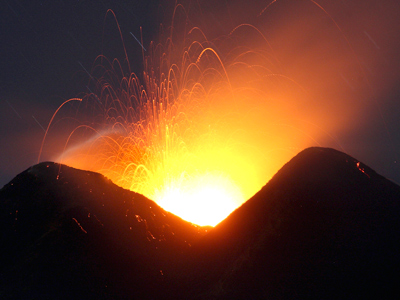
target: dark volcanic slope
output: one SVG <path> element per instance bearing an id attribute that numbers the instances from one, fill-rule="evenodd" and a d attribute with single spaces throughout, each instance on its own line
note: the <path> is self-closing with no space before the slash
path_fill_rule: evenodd
<path id="1" fill-rule="evenodd" d="M 89 299 L 303 299 L 398 299 L 400 278 L 400 187 L 376 173 L 352 157 L 333 149 L 310 148 L 301 152 L 289 162 L 253 197 L 207 234 L 205 228 L 197 227 L 165 212 L 153 202 L 140 195 L 119 188 L 101 175 L 62 166 L 58 178 L 59 164 L 42 163 L 20 174 L 0 191 L 0 221 L 1 241 L 0 298 L 49 299 L 63 298 Z"/>
<path id="2" fill-rule="evenodd" d="M 1 271 L 0 276 L 0 298 L 30 299 L 59 298 L 123 298 L 129 295 L 139 298 L 153 298 L 160 291 L 169 272 L 194 241 L 204 234 L 205 228 L 195 226 L 163 210 L 152 201 L 139 194 L 122 189 L 100 174 L 75 169 L 52 163 L 42 163 L 30 168 L 16 177 L 0 191 Z"/>
<path id="3" fill-rule="evenodd" d="M 400 280 L 400 187 L 391 182 L 350 156 L 332 149 L 310 148 L 301 152 L 283 167 L 265 187 L 215 228 L 195 247 L 194 262 L 201 260 L 203 264 L 198 273 L 201 278 L 190 283 L 200 282 L 197 291 L 199 298 L 240 299 L 254 298 L 263 299 L 397 299 Z"/>

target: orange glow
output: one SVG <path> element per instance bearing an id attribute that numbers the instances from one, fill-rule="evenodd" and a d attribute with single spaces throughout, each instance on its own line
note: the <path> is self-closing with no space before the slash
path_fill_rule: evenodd
<path id="1" fill-rule="evenodd" d="M 240 190 L 237 185 L 227 178 L 224 178 L 223 175 L 209 174 L 204 174 L 191 178 L 180 180 L 177 182 L 172 182 L 166 186 L 163 186 L 161 190 L 156 190 L 153 198 L 161 206 L 167 210 L 173 212 L 177 215 L 198 225 L 209 225 L 214 226 L 227 217 L 238 205 L 242 203 L 244 199 Z"/>
<path id="2" fill-rule="evenodd" d="M 232 28 L 227 36 L 209 40 L 197 26 L 189 30 L 172 25 L 170 33 L 161 44 L 152 43 L 143 54 L 143 73 L 132 73 L 126 49 L 124 61 L 127 66 L 117 60 L 109 61 L 103 55 L 97 58 L 91 72 L 90 91 L 81 101 L 72 101 L 67 104 L 78 105 L 73 117 L 57 110 L 59 121 L 51 120 L 42 147 L 53 148 L 50 137 L 58 126 L 67 131 L 57 161 L 79 168 L 100 172 L 122 187 L 143 194 L 174 214 L 200 225 L 215 225 L 254 194 L 296 153 L 308 146 L 330 146 L 341 148 L 336 136 L 357 118 L 359 107 L 350 107 L 349 95 L 357 88 L 356 83 L 347 83 L 347 77 L 354 77 L 361 72 L 347 39 L 343 36 L 339 26 L 324 9 L 312 1 L 306 2 L 307 14 L 298 17 L 295 7 L 286 14 L 292 16 L 293 23 L 284 22 L 277 31 L 261 29 L 263 25 L 268 26 L 268 14 L 279 7 L 280 3 L 274 1 L 258 14 L 259 27 L 244 23 Z M 186 13 L 179 4 L 174 11 L 174 18 Z M 73 126 L 69 131 L 61 126 L 67 122 Z M 300 49 L 304 42 L 308 41 L 306 53 Z M 314 36 L 311 29 L 321 32 L 322 36 Z"/>

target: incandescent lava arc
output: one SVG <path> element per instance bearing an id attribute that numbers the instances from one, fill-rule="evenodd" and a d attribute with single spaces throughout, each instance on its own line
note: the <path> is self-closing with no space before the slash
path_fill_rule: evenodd
<path id="1" fill-rule="evenodd" d="M 293 19 L 293 23 L 281 29 L 294 44 L 299 43 L 297 36 L 301 33 L 318 42 L 312 43 L 306 53 L 299 54 L 299 61 L 309 63 L 306 69 L 290 69 L 293 58 L 277 54 L 269 39 L 273 38 L 276 46 L 283 38 L 275 32 L 241 22 L 223 37 L 208 38 L 206 32 L 195 26 L 189 28 L 175 24 L 189 19 L 189 12 L 180 5 L 175 6 L 171 26 L 160 34 L 160 42 L 144 47 L 142 72 L 133 73 L 127 48 L 123 45 L 125 56 L 122 60 L 110 60 L 100 54 L 89 71 L 88 92 L 78 101 L 70 101 L 55 113 L 46 131 L 42 149 L 58 149 L 57 161 L 74 167 L 101 173 L 120 186 L 142 194 L 155 201 L 167 210 L 191 222 L 201 225 L 215 225 L 259 190 L 291 156 L 307 146 L 340 145 L 333 133 L 339 132 L 350 123 L 359 109 L 348 108 L 346 97 L 342 97 L 339 92 L 343 82 L 330 74 L 358 73 L 360 69 L 348 43 L 337 24 L 323 8 L 310 1 L 306 6 L 310 13 L 306 19 Z M 308 22 L 308 28 L 321 28 L 320 32 L 330 32 L 334 38 L 324 33 L 322 37 L 298 27 L 299 22 Z M 336 90 L 334 106 L 320 105 L 324 101 L 330 101 L 328 89 Z M 274 1 L 259 15 L 259 21 L 268 16 L 267 12 L 280 3 Z M 322 70 L 321 61 L 325 62 L 326 70 Z M 109 10 L 107 17 L 116 16 Z M 336 53 L 337 49 L 344 49 L 340 55 Z M 319 50 L 323 45 L 325 53 Z M 314 86 L 307 86 L 310 81 Z"/>

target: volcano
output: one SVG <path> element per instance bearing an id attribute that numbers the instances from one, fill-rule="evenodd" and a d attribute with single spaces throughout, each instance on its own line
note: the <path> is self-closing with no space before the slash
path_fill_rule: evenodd
<path id="1" fill-rule="evenodd" d="M 324 299 L 398 298 L 400 261 L 400 187 L 349 155 L 330 148 L 308 148 L 289 161 L 261 190 L 214 228 L 196 226 L 164 210 L 154 202 L 141 195 L 119 187 L 102 175 L 49 162 L 40 163 L 19 174 L 0 190 L 0 229 L 1 233 L 0 298 L 5 299 Z"/>

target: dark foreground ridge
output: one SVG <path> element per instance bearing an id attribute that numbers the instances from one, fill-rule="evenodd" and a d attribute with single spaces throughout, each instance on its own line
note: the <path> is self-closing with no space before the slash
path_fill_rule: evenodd
<path id="1" fill-rule="evenodd" d="M 7 299 L 366 299 L 398 299 L 400 276 L 400 187 L 353 158 L 336 150 L 324 148 L 309 148 L 300 153 L 290 161 L 254 196 L 213 229 L 195 226 L 165 211 L 150 200 L 138 194 L 120 188 L 101 175 L 51 163 L 42 163 L 30 168 L 16 177 L 0 191 L 0 299 Z"/>

